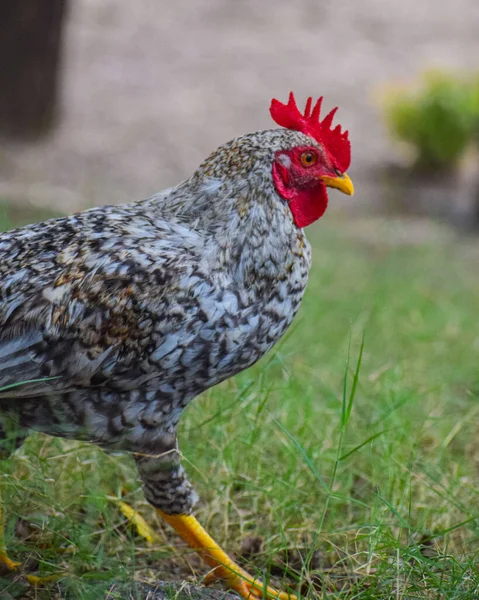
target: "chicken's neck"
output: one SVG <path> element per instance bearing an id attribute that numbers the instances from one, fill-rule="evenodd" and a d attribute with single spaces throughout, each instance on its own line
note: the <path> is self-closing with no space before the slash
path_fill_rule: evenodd
<path id="1" fill-rule="evenodd" d="M 310 248 L 303 231 L 294 224 L 291 212 L 287 204 L 276 192 L 272 183 L 266 178 L 259 182 L 242 179 L 227 184 L 212 178 L 199 179 L 194 177 L 154 200 L 156 208 L 160 210 L 163 218 L 177 219 L 197 231 L 205 234 L 212 269 L 230 272 L 234 280 L 248 288 L 264 294 L 279 282 L 289 280 L 304 280 L 305 286 L 310 264 Z"/>

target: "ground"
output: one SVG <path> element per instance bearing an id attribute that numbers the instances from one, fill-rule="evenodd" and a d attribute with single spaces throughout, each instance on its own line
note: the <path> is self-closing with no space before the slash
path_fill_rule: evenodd
<path id="1" fill-rule="evenodd" d="M 479 328 L 477 324 L 479 243 L 473 238 L 461 238 L 452 230 L 432 222 L 351 218 L 327 215 L 309 231 L 314 250 L 314 269 L 300 314 L 286 340 L 253 369 L 205 394 L 189 406 L 182 422 L 180 439 L 186 467 L 202 499 L 197 516 L 226 548 L 253 572 L 269 573 L 276 584 L 291 588 L 307 598 L 372 599 L 397 598 L 474 599 L 479 594 L 477 504 L 479 449 L 477 441 Z M 2 464 L 8 542 L 12 555 L 27 562 L 27 571 L 63 573 L 62 593 L 73 599 L 102 598 L 113 582 L 130 585 L 133 579 L 153 583 L 158 580 L 200 581 L 205 567 L 160 522 L 143 497 L 132 461 L 128 457 L 107 455 L 89 445 L 66 442 L 33 434 L 11 460 Z M 118 509 L 119 498 L 132 504 L 158 531 L 158 539 L 148 545 Z M 1 589 L 15 597 L 25 592 L 22 581 L 4 577 Z M 37 594 L 38 598 L 52 598 L 51 590 Z"/>

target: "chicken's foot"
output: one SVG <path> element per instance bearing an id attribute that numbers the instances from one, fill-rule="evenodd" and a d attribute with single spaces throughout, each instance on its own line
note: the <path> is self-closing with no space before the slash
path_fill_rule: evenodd
<path id="1" fill-rule="evenodd" d="M 10 559 L 7 553 L 5 548 L 4 533 L 3 510 L 1 490 L 1 485 L 0 488 L 0 564 L 5 570 L 10 571 L 14 571 L 18 569 L 21 563 L 14 561 Z"/>
<path id="2" fill-rule="evenodd" d="M 8 555 L 5 549 L 4 548 L 0 550 L 0 569 L 2 566 L 5 570 L 10 571 L 14 571 L 18 569 L 20 567 L 21 563 L 16 561 L 13 561 Z"/>
<path id="3" fill-rule="evenodd" d="M 0 488 L 0 569 L 9 572 L 14 572 L 20 570 L 22 562 L 14 561 L 9 557 L 5 548 L 4 533 L 3 510 L 1 491 L 1 485 Z M 56 581 L 61 578 L 61 575 L 56 575 L 56 574 L 43 577 L 35 575 L 29 574 L 24 576 L 29 584 L 35 587 Z"/>
<path id="4" fill-rule="evenodd" d="M 214 569 L 205 577 L 205 584 L 209 584 L 218 579 L 224 580 L 228 588 L 235 591 L 246 600 L 259 600 L 265 597 L 282 600 L 297 600 L 294 595 L 278 591 L 268 586 L 264 586 L 262 582 L 246 572 L 232 560 L 227 555 L 192 515 L 169 515 L 157 509 L 159 515 L 174 528 L 181 538 L 193 548 L 198 551 L 207 564 Z"/>

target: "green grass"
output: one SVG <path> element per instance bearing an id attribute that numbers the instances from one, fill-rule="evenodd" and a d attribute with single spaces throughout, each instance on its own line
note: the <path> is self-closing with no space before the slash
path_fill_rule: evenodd
<path id="1" fill-rule="evenodd" d="M 479 534 L 478 350 L 479 244 L 471 240 L 455 240 L 447 230 L 428 226 L 424 241 L 405 240 L 417 223 L 327 218 L 310 231 L 314 249 L 314 268 L 300 314 L 285 340 L 257 366 L 203 395 L 188 407 L 182 420 L 180 438 L 186 467 L 202 499 L 197 517 L 231 553 L 241 552 L 244 539 L 258 535 L 264 543 L 260 553 L 251 557 L 250 570 L 267 567 L 277 575 L 279 563 L 290 563 L 289 584 L 308 598 L 373 599 L 395 598 L 462 599 L 479 597 L 477 558 Z M 7 542 L 12 557 L 37 561 L 40 572 L 65 572 L 64 584 L 73 598 L 100 598 L 105 587 L 114 580 L 200 578 L 204 569 L 160 522 L 142 495 L 133 463 L 128 457 L 109 456 L 93 447 L 33 434 L 11 460 L 2 462 Z M 123 496 L 160 532 L 161 540 L 150 546 L 136 534 L 110 498 Z M 3 578 L 0 588 L 18 594 L 20 583 Z M 19 517 L 31 526 L 18 528 Z"/>

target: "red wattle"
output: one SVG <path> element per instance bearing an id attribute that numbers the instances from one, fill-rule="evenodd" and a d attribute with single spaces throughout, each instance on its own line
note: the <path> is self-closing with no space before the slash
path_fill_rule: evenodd
<path id="1" fill-rule="evenodd" d="M 288 170 L 273 162 L 273 179 L 276 189 L 280 196 L 287 200 L 295 223 L 297 227 L 302 228 L 307 226 L 320 218 L 324 213 L 328 204 L 328 197 L 325 185 L 319 181 L 317 186 L 301 190 L 287 187 L 286 183 Z"/>
<path id="2" fill-rule="evenodd" d="M 311 224 L 322 216 L 327 208 L 328 200 L 327 192 L 325 186 L 319 186 L 316 189 L 307 191 L 297 192 L 290 201 L 289 205 L 293 215 L 295 223 L 300 229 Z"/>

